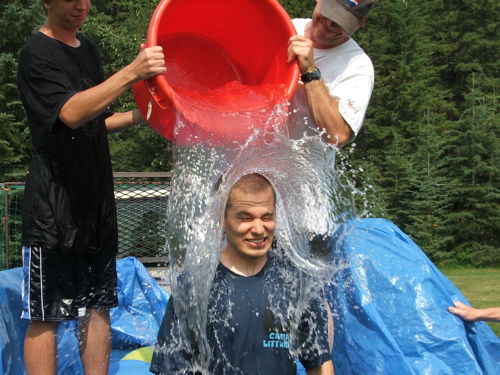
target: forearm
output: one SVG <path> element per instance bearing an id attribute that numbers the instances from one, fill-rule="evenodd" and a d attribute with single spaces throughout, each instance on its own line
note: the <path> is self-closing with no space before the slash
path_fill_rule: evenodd
<path id="1" fill-rule="evenodd" d="M 71 97 L 62 108 L 59 115 L 60 120 L 69 127 L 75 129 L 90 120 L 94 118 L 102 112 L 137 81 L 137 76 L 129 69 L 125 68 L 118 72 L 102 83 L 96 86 L 78 93 Z"/>
<path id="2" fill-rule="evenodd" d="M 500 322 L 500 307 L 494 307 L 496 308 L 475 309 L 476 321 L 483 320 L 481 321 Z"/>
<path id="3" fill-rule="evenodd" d="M 340 113 L 338 100 L 330 96 L 326 87 L 322 80 L 314 80 L 304 84 L 310 112 L 315 125 L 319 128 L 325 130 L 326 134 L 326 139 L 328 143 L 342 147 L 350 141 L 353 135 L 352 130 Z"/>
<path id="4" fill-rule="evenodd" d="M 143 49 L 134 61 L 102 83 L 96 86 L 78 93 L 71 97 L 64 105 L 59 114 L 59 119 L 69 127 L 74 129 L 97 116 L 135 83 L 138 81 L 149 78 L 158 74 L 162 74 L 166 71 L 163 52 L 161 47 L 157 46 Z"/>
<path id="5" fill-rule="evenodd" d="M 106 119 L 106 129 L 108 134 L 111 134 L 123 131 L 135 125 L 145 122 L 139 110 L 136 109 L 131 111 L 120 113 L 116 113 Z"/>

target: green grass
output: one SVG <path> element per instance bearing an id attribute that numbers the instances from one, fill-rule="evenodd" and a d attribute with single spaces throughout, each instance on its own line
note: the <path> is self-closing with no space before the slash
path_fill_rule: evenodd
<path id="1" fill-rule="evenodd" d="M 474 308 L 500 307 L 500 292 L 499 288 L 500 282 L 500 269 L 441 269 L 441 272 L 452 281 L 467 299 Z M 492 323 L 488 322 L 487 323 L 500 338 L 500 323 Z"/>

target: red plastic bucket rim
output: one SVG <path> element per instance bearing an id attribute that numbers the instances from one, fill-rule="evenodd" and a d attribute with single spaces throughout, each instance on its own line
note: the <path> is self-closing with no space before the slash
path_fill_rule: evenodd
<path id="1" fill-rule="evenodd" d="M 159 26 L 159 22 L 157 20 L 161 19 L 170 1 L 162 0 L 155 10 L 151 19 L 150 24 L 148 29 L 147 42 L 147 47 L 153 47 L 158 45 L 157 38 Z M 150 78 L 151 81 L 156 81 L 156 85 L 164 92 L 165 92 L 170 99 L 173 97 L 173 89 L 168 83 L 164 75 L 160 74 Z"/>
<path id="2" fill-rule="evenodd" d="M 165 11 L 170 4 L 172 0 L 162 0 L 156 8 L 152 16 L 148 30 L 147 41 L 147 47 L 153 47 L 158 45 L 157 35 L 158 35 L 160 24 L 157 20 L 161 20 Z M 173 90 L 163 74 L 162 74 L 149 78 L 160 90 L 166 94 L 169 99 L 173 99 Z M 289 16 L 279 3 L 275 0 L 268 0 L 271 5 L 275 8 L 277 12 L 286 15 L 285 20 L 286 26 L 290 36 L 296 35 L 296 30 Z M 298 83 L 300 72 L 300 70 L 298 62 L 293 62 L 293 81 Z M 296 85 L 287 88 L 287 97 L 289 101 L 294 94 Z M 263 0 L 254 0 L 257 1 L 265 1 Z"/>

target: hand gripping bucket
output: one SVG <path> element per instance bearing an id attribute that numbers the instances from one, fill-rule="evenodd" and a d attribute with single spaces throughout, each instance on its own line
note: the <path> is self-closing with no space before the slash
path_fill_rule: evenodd
<path id="1" fill-rule="evenodd" d="M 166 138 L 175 141 L 174 128 L 176 120 L 176 110 L 182 113 L 182 108 L 176 108 L 175 95 L 181 93 L 199 95 L 219 88 L 234 81 L 247 86 L 278 85 L 284 89 L 286 97 L 290 99 L 294 92 L 299 78 L 299 68 L 297 62 L 287 63 L 288 39 L 296 33 L 289 16 L 276 0 L 161 0 L 152 17 L 148 30 L 147 47 L 159 45 L 163 47 L 167 69 L 165 73 L 137 83 L 132 87 L 136 103 L 141 113 L 151 127 Z M 222 122 L 213 121 L 206 124 L 197 124 L 208 127 L 207 131 L 217 130 L 222 136 L 231 137 L 241 136 L 242 132 L 214 128 L 228 126 Z M 219 100 L 215 105 L 221 114 L 232 105 L 231 100 Z"/>

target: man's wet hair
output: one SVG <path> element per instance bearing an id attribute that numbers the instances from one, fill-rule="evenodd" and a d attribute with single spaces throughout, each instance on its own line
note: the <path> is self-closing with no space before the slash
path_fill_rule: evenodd
<path id="1" fill-rule="evenodd" d="M 246 175 L 242 176 L 233 186 L 229 194 L 226 206 L 226 210 L 231 207 L 231 193 L 235 190 L 239 190 L 245 193 L 250 194 L 257 194 L 269 188 L 272 188 L 274 201 L 276 201 L 276 194 L 274 188 L 268 179 L 262 175 L 257 173 L 253 173 Z"/>

